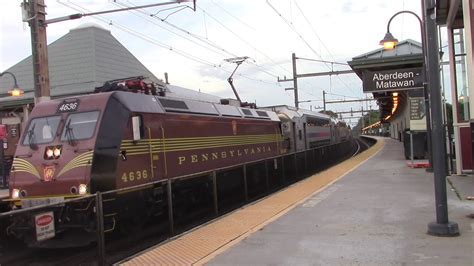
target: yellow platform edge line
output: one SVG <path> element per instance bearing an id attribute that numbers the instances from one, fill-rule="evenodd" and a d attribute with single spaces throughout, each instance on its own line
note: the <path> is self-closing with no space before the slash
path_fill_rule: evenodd
<path id="1" fill-rule="evenodd" d="M 378 153 L 385 146 L 385 142 L 383 138 L 377 138 L 377 143 L 362 153 L 356 156 L 298 182 L 280 191 L 266 197 L 245 207 L 238 209 L 187 234 L 182 235 L 175 239 L 158 246 L 153 247 L 142 252 L 137 256 L 120 264 L 124 265 L 203 265 L 218 255 L 224 252 L 253 233 L 260 230 L 264 227 L 287 213 L 307 200 L 314 195 L 324 190 L 357 168 Z M 247 224 L 237 232 L 232 232 L 224 241 L 223 235 L 219 235 L 215 229 L 221 229 L 222 225 L 227 221 L 230 223 L 235 222 L 235 218 L 240 216 L 249 215 L 244 212 L 252 212 L 252 209 L 260 209 L 266 206 L 265 212 L 261 218 Z M 191 243 L 206 243 L 209 249 L 204 249 L 193 256 L 189 256 L 189 250 L 185 250 L 192 245 L 183 244 L 188 241 Z M 293 202 L 280 203 L 281 198 L 286 196 L 295 198 Z M 312 191 L 307 192 L 309 185 L 311 185 Z M 296 196 L 294 195 L 300 188 L 301 192 Z M 204 232 L 206 236 L 205 239 L 202 237 Z M 276 208 L 274 202 L 278 203 Z M 209 234 L 214 232 L 214 235 Z"/>

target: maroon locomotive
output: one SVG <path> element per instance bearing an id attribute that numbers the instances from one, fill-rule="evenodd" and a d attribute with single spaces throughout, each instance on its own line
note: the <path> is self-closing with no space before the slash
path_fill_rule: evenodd
<path id="1" fill-rule="evenodd" d="M 255 109 L 184 99 L 158 96 L 154 86 L 140 82 L 115 82 L 112 91 L 39 103 L 31 113 L 28 124 L 17 147 L 10 176 L 10 200 L 17 209 L 55 202 L 60 202 L 66 199 L 143 184 L 199 172 L 207 171 L 280 155 L 292 151 L 299 150 L 297 140 L 302 141 L 301 132 L 299 138 L 294 133 L 287 130 L 282 131 L 282 123 L 278 114 L 271 110 Z M 318 133 L 327 140 L 317 140 L 326 146 L 333 138 L 329 130 L 330 119 L 326 116 L 318 115 L 327 129 L 320 128 L 326 133 Z M 58 227 L 77 227 L 77 223 L 87 223 L 87 219 L 68 218 L 56 223 Z M 19 237 L 32 240 L 26 231 L 22 233 L 21 225 L 11 229 Z M 146 93 L 134 93 L 120 90 L 138 90 Z"/>

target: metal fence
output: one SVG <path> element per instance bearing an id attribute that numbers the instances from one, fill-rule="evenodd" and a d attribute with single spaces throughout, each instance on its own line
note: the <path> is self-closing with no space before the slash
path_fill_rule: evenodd
<path id="1" fill-rule="evenodd" d="M 247 163 L 240 165 L 168 179 L 146 184 L 92 195 L 72 200 L 8 212 L 0 214 L 0 264 L 57 263 L 72 261 L 103 265 L 115 262 L 172 237 L 274 192 L 345 159 L 353 151 L 354 142 L 346 142 Z M 68 249 L 64 252 L 46 252 L 36 248 L 26 248 L 22 241 L 15 240 L 23 234 L 30 240 L 52 237 L 53 232 L 37 220 L 52 214 L 57 219 L 53 224 L 54 238 L 36 243 L 42 244 L 58 242 L 61 247 L 72 246 L 93 238 L 94 242 L 83 247 Z M 76 221 L 57 220 L 66 217 L 68 212 L 84 212 L 82 220 Z M 68 231 L 84 232 L 67 235 Z M 80 223 L 84 228 L 73 228 Z"/>

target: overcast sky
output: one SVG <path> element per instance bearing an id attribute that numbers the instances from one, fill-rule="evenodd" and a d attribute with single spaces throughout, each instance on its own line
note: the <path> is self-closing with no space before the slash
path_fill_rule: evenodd
<path id="1" fill-rule="evenodd" d="M 294 105 L 293 92 L 284 89 L 293 86 L 291 82 L 277 82 L 277 77 L 290 77 L 292 73 L 291 54 L 295 52 L 297 57 L 345 63 L 353 57 L 380 48 L 378 44 L 385 34 L 388 20 L 395 13 L 402 10 L 410 10 L 420 15 L 421 1 L 409 0 L 267 0 L 197 0 L 197 10 L 181 8 L 191 3 L 144 9 L 139 12 L 123 12 L 52 24 L 47 27 L 48 44 L 53 42 L 74 28 L 85 23 L 95 23 L 107 29 L 147 67 L 159 78 L 163 78 L 163 73 L 167 71 L 172 84 L 224 97 L 233 97 L 232 91 L 226 80 L 236 66 L 223 60 L 237 56 L 249 56 L 248 61 L 240 66 L 234 78 L 234 83 L 243 101 L 256 102 L 258 106 L 283 104 Z M 22 22 L 20 0 L 1 1 L 2 15 L 0 19 L 0 71 L 4 71 L 21 60 L 31 55 L 31 47 L 29 26 Z M 354 74 L 299 79 L 300 101 L 313 100 L 299 105 L 308 109 L 322 106 L 322 90 L 328 91 L 328 100 L 365 97 L 360 79 Z M 165 1 L 139 0 L 45 0 L 48 19 L 80 12 L 84 13 Z M 416 18 L 410 15 L 399 15 L 391 23 L 391 33 L 400 40 L 409 38 L 420 42 L 420 29 Z M 299 74 L 305 73 L 349 69 L 348 66 L 304 60 L 297 60 L 297 70 Z M 362 108 L 360 104 L 331 104 L 327 108 L 336 111 L 343 111 Z M 377 108 L 374 103 L 371 108 Z"/>

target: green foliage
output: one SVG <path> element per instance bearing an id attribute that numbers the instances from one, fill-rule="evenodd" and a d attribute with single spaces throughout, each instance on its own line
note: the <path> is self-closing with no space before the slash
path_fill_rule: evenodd
<path id="1" fill-rule="evenodd" d="M 333 118 L 338 118 L 338 117 L 337 113 L 334 112 L 330 110 L 325 110 L 327 111 L 325 111 L 323 110 L 319 112 L 330 116 Z"/>

